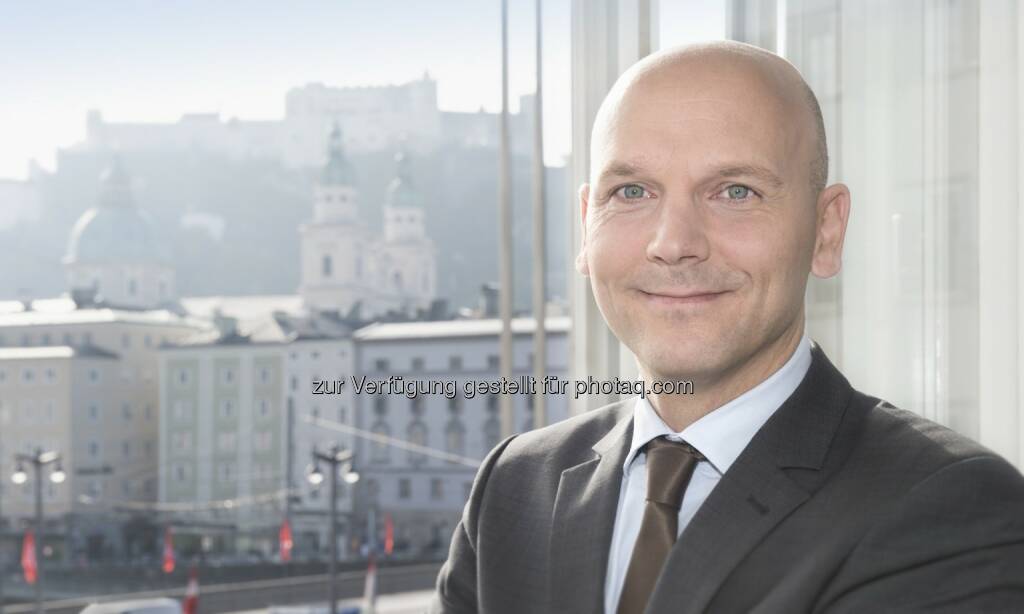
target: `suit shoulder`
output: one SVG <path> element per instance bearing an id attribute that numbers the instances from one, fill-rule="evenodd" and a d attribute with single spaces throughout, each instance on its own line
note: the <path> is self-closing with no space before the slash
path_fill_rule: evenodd
<path id="1" fill-rule="evenodd" d="M 951 465 L 972 459 L 985 458 L 1003 460 L 997 453 L 968 437 L 936 422 L 915 413 L 895 406 L 889 402 L 858 392 L 854 392 L 854 404 L 862 418 L 859 422 L 857 444 L 861 452 L 878 458 L 896 474 L 902 474 L 922 479 Z"/>
<path id="2" fill-rule="evenodd" d="M 538 429 L 519 434 L 509 444 L 502 455 L 501 462 L 537 462 L 559 466 L 569 466 L 591 459 L 594 454 L 591 448 L 603 438 L 622 421 L 631 418 L 635 398 L 629 398 L 597 408 Z"/>

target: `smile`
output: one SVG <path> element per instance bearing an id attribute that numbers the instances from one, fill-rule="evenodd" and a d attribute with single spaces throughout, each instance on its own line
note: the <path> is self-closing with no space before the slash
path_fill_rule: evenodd
<path id="1" fill-rule="evenodd" d="M 647 302 L 657 305 L 671 306 L 684 305 L 697 305 L 709 303 L 714 301 L 727 292 L 723 292 L 698 293 L 683 295 L 674 295 L 650 293 L 641 290 L 640 293 L 642 298 Z"/>

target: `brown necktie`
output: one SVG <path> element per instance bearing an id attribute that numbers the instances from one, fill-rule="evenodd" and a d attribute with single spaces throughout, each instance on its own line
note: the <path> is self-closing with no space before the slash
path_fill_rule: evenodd
<path id="1" fill-rule="evenodd" d="M 662 436 L 648 442 L 644 447 L 647 475 L 647 495 L 645 508 L 639 533 L 631 556 L 616 614 L 641 614 L 644 610 L 669 552 L 677 539 L 678 525 L 678 516 L 683 494 L 698 461 L 705 458 L 689 444 L 671 441 Z"/>

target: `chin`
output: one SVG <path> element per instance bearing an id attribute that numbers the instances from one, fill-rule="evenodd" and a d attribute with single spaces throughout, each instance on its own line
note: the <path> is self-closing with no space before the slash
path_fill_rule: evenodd
<path id="1" fill-rule="evenodd" d="M 652 377 L 666 379 L 693 379 L 708 371 L 713 371 L 719 352 L 709 348 L 707 344 L 693 339 L 683 340 L 670 337 L 666 337 L 658 341 L 656 346 L 641 349 L 636 355 L 648 368 Z"/>

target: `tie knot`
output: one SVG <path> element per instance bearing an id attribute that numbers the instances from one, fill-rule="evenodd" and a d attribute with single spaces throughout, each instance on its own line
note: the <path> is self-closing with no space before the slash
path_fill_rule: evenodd
<path id="1" fill-rule="evenodd" d="M 644 448 L 647 467 L 647 500 L 667 505 L 677 510 L 680 509 L 682 496 L 697 462 L 706 458 L 688 443 L 671 441 L 665 437 L 659 437 L 648 442 Z"/>

